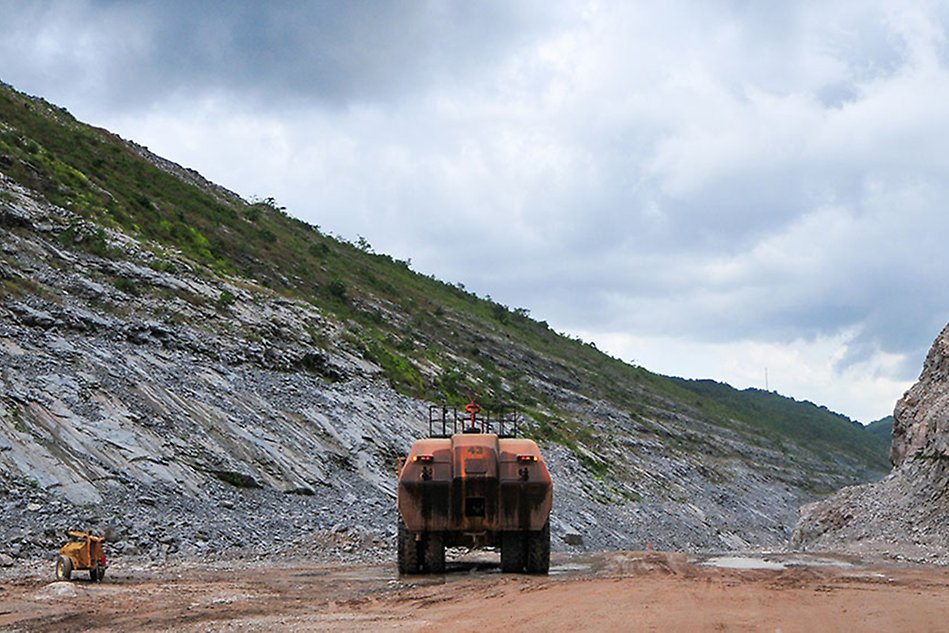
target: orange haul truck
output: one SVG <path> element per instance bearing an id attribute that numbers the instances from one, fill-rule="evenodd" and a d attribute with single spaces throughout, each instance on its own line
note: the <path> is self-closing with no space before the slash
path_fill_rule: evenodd
<path id="1" fill-rule="evenodd" d="M 484 414 L 477 403 L 471 402 L 465 408 L 465 414 L 443 407 L 430 407 L 428 438 L 415 441 L 398 474 L 398 568 L 400 574 L 441 573 L 445 570 L 445 548 L 450 546 L 499 547 L 501 555 L 502 572 L 547 573 L 549 568 L 550 540 L 549 516 L 552 508 L 553 488 L 551 477 L 535 441 L 517 437 L 517 415 L 509 410 L 499 409 L 497 415 Z"/>

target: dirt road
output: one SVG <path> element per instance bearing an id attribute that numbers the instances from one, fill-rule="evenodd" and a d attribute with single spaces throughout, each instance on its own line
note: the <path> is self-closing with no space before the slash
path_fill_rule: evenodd
<path id="1" fill-rule="evenodd" d="M 535 630 L 540 631 L 848 631 L 949 631 L 949 568 L 871 564 L 846 558 L 791 555 L 689 560 L 685 555 L 656 552 L 611 552 L 582 557 L 556 557 L 549 577 L 503 574 L 483 555 L 454 562 L 445 576 L 398 578 L 392 563 L 366 566 L 290 562 L 142 567 L 115 565 L 102 585 L 82 579 L 66 583 L 37 578 L 7 581 L 0 585 L 0 631 L 255 631 L 390 630 L 423 631 Z"/>

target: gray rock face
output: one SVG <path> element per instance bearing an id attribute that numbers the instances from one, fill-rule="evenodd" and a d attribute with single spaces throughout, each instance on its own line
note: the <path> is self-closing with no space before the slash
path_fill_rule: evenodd
<path id="1" fill-rule="evenodd" d="M 897 468 L 908 459 L 920 458 L 940 461 L 949 459 L 949 325 L 937 338 L 928 354 L 919 380 L 903 397 L 897 404 L 894 413 L 893 440 L 891 450 L 891 461 Z"/>
<path id="2" fill-rule="evenodd" d="M 805 505 L 792 537 L 792 546 L 814 549 L 847 549 L 864 553 L 885 554 L 904 559 L 949 564 L 949 325 L 936 339 L 928 355 L 918 382 L 898 401 L 895 408 L 891 458 L 894 470 L 881 482 L 846 488 L 827 500 Z"/>
<path id="3" fill-rule="evenodd" d="M 0 190 L 4 191 L 0 293 L 0 525 L 17 527 L 0 545 L 1 559 L 46 558 L 61 545 L 65 528 L 90 528 L 111 533 L 110 552 L 160 560 L 177 555 L 208 557 L 244 550 L 258 557 L 289 550 L 324 556 L 392 557 L 395 528 L 395 466 L 413 440 L 427 433 L 428 403 L 399 395 L 380 376 L 381 370 L 351 344 L 361 325 L 336 321 L 309 303 L 286 298 L 251 282 L 198 271 L 174 254 L 106 229 L 109 250 L 122 256 L 104 258 L 61 243 L 65 226 L 76 236 L 94 232 L 77 215 L 47 203 L 0 175 Z M 773 447 L 688 414 L 678 403 L 654 401 L 631 412 L 622 406 L 587 396 L 573 370 L 490 331 L 466 332 L 459 326 L 459 345 L 475 345 L 507 367 L 517 368 L 563 418 L 597 437 L 596 448 L 549 442 L 543 448 L 556 484 L 552 528 L 554 548 L 608 548 L 729 549 L 784 546 L 801 502 L 812 499 L 814 487 L 833 488 L 867 478 L 863 469 L 829 464 L 799 447 Z M 403 318 L 395 306 L 379 305 L 377 312 L 394 321 Z M 438 375 L 439 366 L 419 366 L 424 375 Z"/>

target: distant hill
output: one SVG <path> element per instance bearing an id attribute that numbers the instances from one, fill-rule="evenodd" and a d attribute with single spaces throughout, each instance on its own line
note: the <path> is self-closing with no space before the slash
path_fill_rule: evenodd
<path id="1" fill-rule="evenodd" d="M 884 419 L 866 427 L 842 415 L 807 401 L 799 401 L 768 391 L 757 389 L 738 390 L 728 385 L 709 380 L 695 380 L 673 379 L 689 391 L 706 396 L 722 407 L 729 417 L 741 421 L 757 432 L 777 443 L 788 442 L 804 442 L 812 449 L 830 457 L 843 446 L 848 446 L 850 451 L 861 456 L 879 469 L 884 470 L 888 467 L 889 441 L 889 430 L 892 426 L 892 417 L 888 418 L 890 426 L 882 430 Z"/>
<path id="2" fill-rule="evenodd" d="M 555 535 L 581 534 L 592 547 L 643 546 L 732 548 L 781 545 L 788 537 L 800 503 L 845 485 L 876 479 L 888 469 L 876 437 L 841 415 L 772 393 L 665 377 L 608 356 L 589 343 L 558 333 L 533 315 L 412 270 L 409 263 L 376 252 L 362 239 L 350 242 L 292 217 L 273 199 L 250 201 L 105 130 L 80 123 L 63 109 L 0 84 L 0 367 L 0 471 L 21 480 L 19 494 L 63 495 L 62 519 L 87 506 L 118 516 L 134 507 L 142 523 L 183 525 L 178 543 L 195 543 L 194 507 L 168 517 L 183 497 L 213 509 L 200 531 L 205 548 L 232 518 L 251 530 L 246 540 L 272 545 L 271 534 L 294 540 L 277 522 L 285 514 L 314 529 L 341 521 L 332 509 L 351 506 L 348 519 L 377 534 L 394 525 L 391 495 L 394 461 L 413 435 L 424 433 L 429 403 L 463 404 L 474 395 L 485 405 L 512 404 L 523 414 L 522 431 L 543 443 L 556 481 Z M 275 523 L 267 530 L 247 523 L 247 510 L 234 500 L 248 498 Z M 235 512 L 223 512 L 219 504 L 224 493 Z"/>
<path id="3" fill-rule="evenodd" d="M 889 448 L 891 443 L 894 420 L 893 416 L 891 415 L 872 422 L 865 427 L 867 432 L 880 439 L 885 445 L 887 449 L 887 453 L 889 453 Z"/>

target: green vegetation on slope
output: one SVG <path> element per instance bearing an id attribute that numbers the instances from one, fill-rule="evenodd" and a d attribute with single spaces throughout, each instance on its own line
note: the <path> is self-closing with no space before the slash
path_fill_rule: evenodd
<path id="1" fill-rule="evenodd" d="M 865 427 L 868 433 L 878 438 L 886 447 L 888 451 L 891 444 L 894 419 L 892 415 L 872 422 Z"/>
<path id="2" fill-rule="evenodd" d="M 829 452 L 840 451 L 874 468 L 881 463 L 877 452 L 849 434 L 849 420 L 776 395 L 728 391 L 662 377 L 605 355 L 590 344 L 558 334 L 522 309 L 513 309 L 411 270 L 408 263 L 377 253 L 361 238 L 354 244 L 326 235 L 316 227 L 291 217 L 272 198 L 249 203 L 196 177 L 183 178 L 158 166 L 140 149 L 106 131 L 79 123 L 66 111 L 0 84 L 0 171 L 88 221 L 125 232 L 148 242 L 179 251 L 208 275 L 224 273 L 250 278 L 281 293 L 308 301 L 347 324 L 347 341 L 384 370 L 392 386 L 410 395 L 460 405 L 472 391 L 487 405 L 496 400 L 516 404 L 538 421 L 534 435 L 568 446 L 594 448 L 601 439 L 592 429 L 576 423 L 528 379 L 532 373 L 566 390 L 610 401 L 637 416 L 651 408 L 681 410 L 727 428 L 741 427 L 757 442 L 786 441 L 812 443 Z M 103 231 L 67 226 L 59 239 L 102 256 L 123 257 L 110 250 Z M 602 475 L 606 466 L 582 451 L 592 472 Z M 437 367 L 436 379 L 424 377 L 421 367 Z M 235 298 L 222 296 L 218 302 L 225 306 Z M 128 287 L 133 294 L 149 290 Z"/>
<path id="3" fill-rule="evenodd" d="M 829 456 L 845 447 L 848 452 L 862 456 L 866 463 L 883 470 L 888 468 L 889 439 L 882 441 L 880 436 L 870 432 L 860 424 L 827 409 L 809 402 L 801 402 L 767 391 L 756 389 L 737 390 L 728 385 L 709 380 L 693 380 L 673 379 L 686 389 L 706 398 L 700 408 L 711 415 L 717 415 L 742 421 L 758 433 L 776 443 L 788 441 L 802 443 L 816 451 Z"/>
<path id="4" fill-rule="evenodd" d="M 475 337 L 459 348 L 452 319 L 488 324 L 539 348 L 583 346 L 579 343 L 565 340 L 521 311 L 509 309 L 465 291 L 461 285 L 450 285 L 411 271 L 407 263 L 374 252 L 364 240 L 354 244 L 322 234 L 317 228 L 287 215 L 272 198 L 250 203 L 209 186 L 203 187 L 184 180 L 144 158 L 140 150 L 106 131 L 79 123 L 67 111 L 0 84 L 0 168 L 8 176 L 85 219 L 176 250 L 208 271 L 243 275 L 277 291 L 304 299 L 345 321 L 353 320 L 362 327 L 350 333 L 350 342 L 385 370 L 393 385 L 411 395 L 461 402 L 471 390 L 488 399 L 510 397 L 499 389 L 505 378 L 479 348 Z M 102 256 L 121 257 L 121 253 L 108 252 L 103 232 L 92 234 L 69 226 L 60 239 Z M 439 384 L 426 384 L 416 366 L 427 361 L 447 369 Z M 476 370 L 453 371 L 447 358 L 460 355 Z"/>

